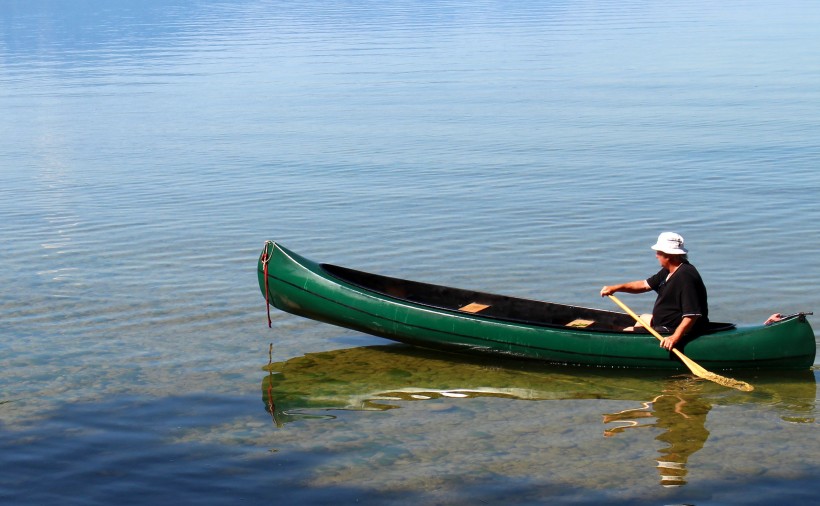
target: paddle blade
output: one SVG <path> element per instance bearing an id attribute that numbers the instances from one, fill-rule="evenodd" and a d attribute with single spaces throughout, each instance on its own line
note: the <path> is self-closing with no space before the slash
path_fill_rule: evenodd
<path id="1" fill-rule="evenodd" d="M 678 350 L 673 348 L 673 352 L 684 362 L 693 374 L 699 377 L 716 383 L 726 387 L 748 392 L 755 390 L 752 385 L 743 381 L 721 376 L 705 369 Z"/>

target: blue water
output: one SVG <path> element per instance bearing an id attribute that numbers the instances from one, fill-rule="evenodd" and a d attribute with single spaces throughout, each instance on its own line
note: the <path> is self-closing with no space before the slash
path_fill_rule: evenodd
<path id="1" fill-rule="evenodd" d="M 318 359 L 303 374 L 329 378 L 300 392 L 317 401 L 276 422 L 262 392 L 268 364 L 359 353 L 364 346 L 390 346 L 378 339 L 275 312 L 268 330 L 254 269 L 264 241 L 271 238 L 310 258 L 394 276 L 601 308 L 600 285 L 643 278 L 658 268 L 649 246 L 664 229 L 681 232 L 709 288 L 711 317 L 744 325 L 762 322 L 772 312 L 818 311 L 820 192 L 820 64 L 816 41 L 820 7 L 814 2 L 515 2 L 314 2 L 157 0 L 149 2 L 7 0 L 0 4 L 0 434 L 0 500 L 16 504 L 153 504 L 174 500 L 207 504 L 293 502 L 461 504 L 622 503 L 763 504 L 786 499 L 803 503 L 817 501 L 817 365 L 802 378 L 743 377 L 762 388 L 746 395 L 703 384 L 683 395 L 691 407 L 710 405 L 698 443 L 689 449 L 685 485 L 665 487 L 657 463 L 669 442 L 661 403 L 689 379 L 644 377 L 634 393 L 596 394 L 617 381 L 581 370 L 518 371 L 516 364 L 443 364 L 435 357 L 398 359 L 390 378 L 409 376 L 403 388 L 485 390 L 488 394 L 388 400 L 391 409 L 364 410 L 343 400 L 373 398 L 366 371 L 383 367 L 381 355 L 368 352 L 352 362 L 368 366 L 344 380 L 345 393 L 321 398 L 342 370 Z M 643 409 L 650 423 L 605 437 L 605 415 Z M 576 397 L 553 399 L 557 373 Z M 649 295 L 626 299 L 637 311 L 650 309 Z M 445 376 L 412 376 L 420 370 L 440 371 Z"/>

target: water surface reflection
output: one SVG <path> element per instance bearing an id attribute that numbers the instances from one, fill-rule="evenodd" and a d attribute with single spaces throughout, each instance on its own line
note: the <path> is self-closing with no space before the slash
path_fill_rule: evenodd
<path id="1" fill-rule="evenodd" d="M 616 413 L 605 414 L 603 418 L 604 424 L 617 424 L 604 430 L 604 436 L 611 437 L 628 430 L 650 427 L 661 428 L 662 432 L 654 438 L 667 445 L 660 449 L 657 464 L 662 486 L 679 486 L 686 483 L 685 477 L 687 473 L 686 465 L 689 457 L 703 447 L 709 435 L 706 425 L 707 415 L 713 405 L 702 397 L 703 382 L 693 379 L 679 379 L 665 382 L 662 392 L 649 401 L 641 402 L 641 407 L 622 410 Z"/>
<path id="2" fill-rule="evenodd" d="M 687 483 L 689 459 L 706 445 L 710 435 L 706 422 L 712 407 L 745 404 L 775 411 L 780 420 L 791 423 L 814 423 L 816 391 L 814 371 L 758 374 L 753 380 L 757 388 L 751 393 L 736 392 L 689 376 L 626 370 L 545 367 L 528 363 L 495 361 L 446 355 L 401 345 L 352 348 L 304 355 L 268 365 L 262 384 L 263 403 L 278 427 L 299 420 L 320 418 L 333 419 L 338 410 L 381 411 L 399 408 L 407 402 L 448 399 L 452 400 L 491 397 L 530 401 L 587 400 L 601 404 L 603 425 L 601 439 L 638 434 L 661 443 L 648 466 L 658 468 L 661 486 L 679 486 Z M 613 412 L 604 410 L 612 404 L 603 401 L 624 401 L 635 405 Z M 573 403 L 567 403 L 567 425 L 577 423 L 576 415 L 571 413 Z"/>

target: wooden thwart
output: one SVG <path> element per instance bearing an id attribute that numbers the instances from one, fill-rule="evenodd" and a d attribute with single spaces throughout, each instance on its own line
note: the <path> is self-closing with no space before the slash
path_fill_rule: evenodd
<path id="1" fill-rule="evenodd" d="M 481 311 L 491 306 L 488 305 L 473 302 L 462 307 L 458 310 L 470 313 L 476 313 Z"/>
<path id="2" fill-rule="evenodd" d="M 580 319 L 576 319 L 564 325 L 567 327 L 578 328 L 585 328 L 593 324 L 595 322 L 591 320 Z"/>

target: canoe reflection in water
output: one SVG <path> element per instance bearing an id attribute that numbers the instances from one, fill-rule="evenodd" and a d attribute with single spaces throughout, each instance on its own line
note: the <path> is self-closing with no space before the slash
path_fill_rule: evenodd
<path id="1" fill-rule="evenodd" d="M 604 424 L 615 424 L 619 426 L 604 429 L 604 436 L 610 437 L 627 430 L 651 427 L 664 429 L 655 439 L 668 445 L 659 450 L 660 456 L 657 461 L 662 486 L 679 486 L 685 484 L 686 466 L 688 458 L 703 447 L 709 435 L 706 425 L 707 415 L 712 405 L 699 397 L 704 383 L 691 379 L 680 380 L 667 382 L 662 394 L 656 396 L 650 401 L 641 403 L 641 407 L 603 415 Z"/>
<path id="2" fill-rule="evenodd" d="M 264 405 L 278 427 L 299 420 L 320 418 L 333 419 L 337 410 L 378 411 L 400 408 L 405 402 L 447 398 L 494 398 L 537 401 L 568 401 L 563 405 L 548 405 L 553 422 L 572 426 L 579 423 L 578 413 L 601 406 L 612 406 L 612 401 L 624 401 L 635 405 L 613 413 L 603 413 L 603 439 L 610 438 L 617 440 L 645 433 L 663 444 L 652 458 L 660 473 L 662 486 L 685 485 L 689 458 L 704 447 L 710 434 L 706 427 L 707 416 L 713 406 L 752 405 L 751 409 L 773 409 L 781 419 L 791 423 L 814 423 L 816 391 L 813 371 L 794 371 L 790 373 L 756 373 L 755 382 L 761 386 L 749 394 L 731 391 L 687 375 L 670 376 L 661 372 L 639 372 L 632 370 L 548 367 L 535 363 L 450 355 L 399 344 L 305 354 L 283 362 L 269 363 L 261 386 Z M 582 445 L 601 446 L 594 442 L 578 441 Z M 586 400 L 596 404 L 577 404 Z"/>

